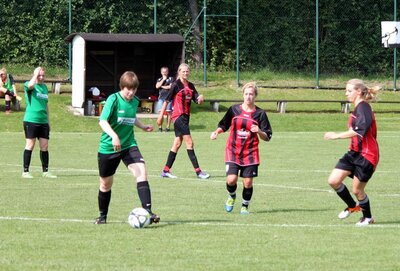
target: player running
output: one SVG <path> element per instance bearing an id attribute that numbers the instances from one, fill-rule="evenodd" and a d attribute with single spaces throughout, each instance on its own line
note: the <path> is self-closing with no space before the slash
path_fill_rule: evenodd
<path id="1" fill-rule="evenodd" d="M 375 170 L 379 160 L 379 150 L 377 140 L 377 128 L 374 114 L 369 103 L 370 101 L 375 99 L 378 88 L 368 88 L 361 79 L 352 79 L 347 82 L 346 87 L 346 94 L 348 101 L 354 104 L 354 110 L 349 117 L 348 124 L 349 129 L 341 133 L 329 132 L 325 133 L 324 138 L 328 140 L 351 138 L 349 150 L 338 162 L 335 168 L 331 173 L 328 180 L 329 185 L 334 189 L 339 197 L 347 204 L 347 208 L 338 215 L 339 219 L 344 219 L 350 216 L 352 212 L 357 212 L 362 210 L 363 216 L 356 224 L 358 226 L 367 226 L 375 222 L 371 214 L 370 202 L 368 197 L 364 190 L 369 180 L 372 176 Z M 346 186 L 343 182 L 346 177 L 352 178 L 353 182 L 352 192 L 356 196 L 358 203 L 354 200 Z"/>
<path id="2" fill-rule="evenodd" d="M 198 104 L 202 104 L 204 100 L 203 96 L 198 93 L 193 83 L 189 82 L 188 79 L 190 71 L 188 64 L 182 63 L 178 68 L 178 79 L 173 84 L 161 111 L 159 117 L 163 117 L 166 107 L 169 102 L 173 101 L 173 106 L 172 119 L 174 122 L 174 126 L 175 138 L 172 146 L 167 158 L 167 160 L 160 177 L 169 178 L 178 178 L 170 172 L 176 158 L 177 153 L 182 144 L 183 139 L 185 141 L 187 152 L 198 178 L 203 179 L 208 179 L 210 175 L 201 170 L 194 150 L 194 146 L 189 127 L 190 112 L 191 102 L 193 101 Z"/>
<path id="3" fill-rule="evenodd" d="M 225 211 L 230 212 L 233 210 L 236 197 L 237 184 L 239 172 L 241 177 L 243 178 L 242 205 L 240 212 L 242 214 L 249 214 L 249 204 L 251 200 L 253 192 L 253 178 L 258 176 L 258 167 L 260 163 L 259 152 L 259 138 L 265 141 L 269 141 L 272 136 L 272 129 L 265 111 L 255 105 L 257 93 L 257 87 L 255 83 L 251 82 L 246 84 L 242 89 L 244 102 L 241 104 L 237 104 L 230 107 L 218 125 L 218 129 L 211 133 L 210 139 L 215 140 L 219 134 L 231 129 L 227 142 L 225 150 L 226 176 L 226 187 L 229 195 L 225 205 Z"/>

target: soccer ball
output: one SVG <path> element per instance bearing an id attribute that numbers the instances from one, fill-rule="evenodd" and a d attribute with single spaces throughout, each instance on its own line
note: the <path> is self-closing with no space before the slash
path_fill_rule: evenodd
<path id="1" fill-rule="evenodd" d="M 143 208 L 139 208 L 141 207 L 137 208 L 134 208 L 130 213 L 128 217 L 128 222 L 132 228 L 142 228 L 147 227 L 150 223 L 150 215 L 148 211 Z"/>

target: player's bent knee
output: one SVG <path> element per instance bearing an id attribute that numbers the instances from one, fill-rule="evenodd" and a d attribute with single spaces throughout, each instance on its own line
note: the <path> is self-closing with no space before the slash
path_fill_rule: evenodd
<path id="1" fill-rule="evenodd" d="M 329 178 L 328 180 L 328 184 L 334 189 L 338 189 L 340 186 L 342 182 L 342 181 L 339 180 L 335 178 Z"/>

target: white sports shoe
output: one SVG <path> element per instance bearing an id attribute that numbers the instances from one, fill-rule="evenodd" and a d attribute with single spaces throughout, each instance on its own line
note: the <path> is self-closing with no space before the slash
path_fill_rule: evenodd
<path id="1" fill-rule="evenodd" d="M 356 226 L 367 226 L 376 222 L 374 220 L 372 217 L 370 218 L 363 217 L 359 220 L 360 221 L 356 223 Z"/>
<path id="2" fill-rule="evenodd" d="M 34 178 L 30 172 L 23 172 L 22 174 L 22 178 L 30 179 Z"/>
<path id="3" fill-rule="evenodd" d="M 203 179 L 207 179 L 211 176 L 210 175 L 203 171 L 199 171 L 201 172 L 197 175 L 198 178 Z"/>
<path id="4" fill-rule="evenodd" d="M 251 213 L 249 211 L 248 209 L 248 206 L 246 207 L 247 206 L 242 206 L 240 212 L 240 214 L 246 215 Z"/>
<path id="5" fill-rule="evenodd" d="M 357 205 L 353 208 L 351 208 L 349 207 L 345 209 L 341 212 L 339 213 L 338 218 L 340 219 L 344 219 L 350 216 L 353 212 L 357 212 L 361 211 L 361 207 L 358 205 Z"/>
<path id="6" fill-rule="evenodd" d="M 49 178 L 54 179 L 58 177 L 50 172 L 43 172 L 42 175 L 42 177 L 47 178 Z"/>
<path id="7" fill-rule="evenodd" d="M 169 172 L 164 172 L 164 170 L 161 174 L 161 177 L 165 178 L 169 178 L 174 179 L 178 177 Z"/>

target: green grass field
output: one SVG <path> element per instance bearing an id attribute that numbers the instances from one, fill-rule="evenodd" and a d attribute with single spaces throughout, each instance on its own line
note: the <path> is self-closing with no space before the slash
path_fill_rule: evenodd
<path id="1" fill-rule="evenodd" d="M 326 180 L 337 160 L 347 149 L 349 140 L 327 141 L 322 140 L 325 131 L 342 131 L 346 129 L 348 115 L 340 113 L 340 104 L 289 104 L 285 115 L 276 113 L 274 104 L 260 104 L 267 111 L 274 133 L 272 141 L 261 145 L 262 160 L 248 217 L 239 214 L 240 200 L 231 215 L 223 211 L 226 198 L 223 153 L 227 134 L 220 135 L 217 141 L 210 141 L 209 136 L 230 104 L 222 104 L 220 113 L 211 112 L 209 104 L 192 107 L 191 126 L 196 151 L 201 167 L 213 176 L 208 181 L 196 179 L 184 147 L 179 153 L 172 172 L 180 177 L 176 180 L 162 179 L 159 175 L 173 140 L 173 133 L 137 133 L 140 148 L 146 160 L 153 197 L 153 209 L 162 219 L 161 223 L 145 229 L 131 229 L 127 223 L 127 216 L 132 208 L 139 205 L 135 183 L 122 164 L 115 177 L 108 224 L 99 226 L 92 225 L 94 218 L 98 216 L 97 203 L 98 180 L 96 155 L 100 133 L 97 118 L 75 116 L 67 109 L 71 101 L 69 85 L 62 85 L 63 95 L 50 95 L 51 134 L 50 147 L 50 169 L 60 177 L 56 180 L 41 179 L 38 146 L 33 153 L 31 171 L 36 178 L 29 181 L 21 178 L 24 137 L 22 130 L 23 110 L 4 116 L 4 101 L 0 99 L 0 156 L 2 160 L 0 167 L 0 270 L 224 270 L 400 270 L 398 256 L 400 249 L 400 212 L 397 207 L 400 196 L 399 173 L 400 122 L 398 104 L 373 104 L 378 124 L 381 160 L 377 170 L 367 188 L 376 224 L 367 228 L 354 227 L 360 215 L 356 214 L 344 221 L 339 221 L 337 215 L 345 206 L 327 184 Z M 344 99 L 344 91 L 297 89 L 293 90 L 261 89 L 259 95 L 260 99 Z M 241 95 L 232 78 L 215 75 L 224 82 L 211 82 L 209 88 L 204 88 L 197 82 L 198 90 L 208 98 L 226 97 L 240 99 Z M 261 84 L 285 84 L 289 79 L 285 76 L 277 81 L 266 74 L 259 74 Z M 399 92 L 382 91 L 381 100 L 398 100 Z M 289 78 L 297 85 L 312 85 L 301 78 Z M 343 86 L 344 79 L 328 84 Z M 143 119 L 147 123 L 156 123 L 151 119 Z M 242 187 L 240 184 L 238 191 L 240 197 Z"/>
<path id="2" fill-rule="evenodd" d="M 261 145 L 262 159 L 250 209 L 251 215 L 239 215 L 240 200 L 232 213 L 226 213 L 223 206 L 226 198 L 223 156 L 226 134 L 221 135 L 216 142 L 209 140 L 209 132 L 193 132 L 195 147 L 201 167 L 213 176 L 205 182 L 196 179 L 184 148 L 179 153 L 172 172 L 180 177 L 176 180 L 162 179 L 159 175 L 173 139 L 173 133 L 137 133 L 140 147 L 147 164 L 153 197 L 153 209 L 163 219 L 160 223 L 144 229 L 132 229 L 127 223 L 127 215 L 132 208 L 139 205 L 135 183 L 122 164 L 115 175 L 108 225 L 93 225 L 93 219 L 98 215 L 97 206 L 98 181 L 96 155 L 100 132 L 73 133 L 54 130 L 50 136 L 50 169 L 60 177 L 54 181 L 41 178 L 38 149 L 34 149 L 31 171 L 36 178 L 31 180 L 20 179 L 24 137 L 22 132 L 2 132 L 0 176 L 1 193 L 0 200 L 0 270 L 211 270 L 400 270 L 398 256 L 400 245 L 399 177 L 400 171 L 398 167 L 400 139 L 399 131 L 380 131 L 381 162 L 367 189 L 376 223 L 372 227 L 358 228 L 355 224 L 360 215 L 356 214 L 341 222 L 336 216 L 345 206 L 327 185 L 326 180 L 337 160 L 347 149 L 348 141 L 323 141 L 323 131 L 307 132 L 285 132 L 275 131 L 272 141 Z M 243 186 L 239 185 L 239 197 Z"/>

